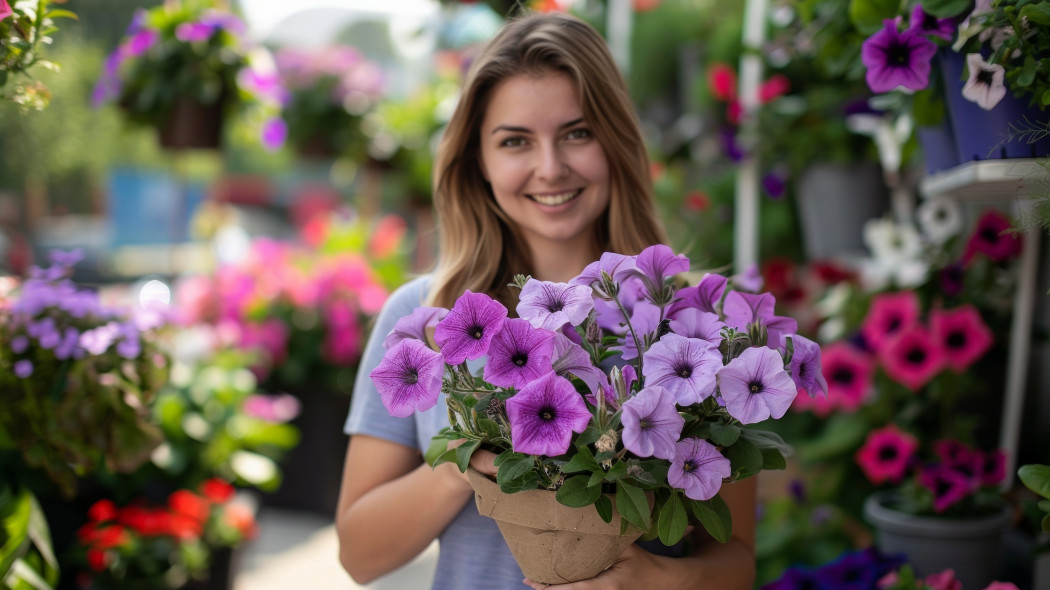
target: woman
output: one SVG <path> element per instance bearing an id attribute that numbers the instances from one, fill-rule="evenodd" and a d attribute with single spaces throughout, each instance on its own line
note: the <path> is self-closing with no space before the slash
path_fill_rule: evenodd
<path id="1" fill-rule="evenodd" d="M 355 580 L 365 583 L 402 566 L 440 536 L 440 549 L 433 589 L 522 588 L 523 578 L 493 520 L 478 515 L 469 484 L 453 463 L 430 468 L 420 455 L 448 418 L 443 404 L 404 420 L 389 417 L 367 375 L 383 357 L 382 341 L 397 320 L 421 305 L 449 307 L 463 291 L 486 292 L 513 310 L 517 296 L 507 285 L 518 272 L 546 281 L 568 281 L 606 250 L 635 255 L 649 245 L 667 242 L 654 214 L 648 159 L 628 91 L 603 40 L 588 24 L 563 14 L 530 15 L 508 23 L 475 60 L 436 156 L 434 201 L 438 217 L 440 253 L 434 274 L 411 281 L 393 294 L 378 319 L 361 365 L 346 429 L 350 435 L 337 517 L 341 562 Z M 723 487 L 722 494 L 733 512 L 734 534 L 727 544 L 718 543 L 696 531 L 689 555 L 675 558 L 655 555 L 634 545 L 613 566 L 595 578 L 564 586 L 576 590 L 595 588 L 752 588 L 754 573 L 754 478 Z M 475 468 L 494 475 L 493 454 L 477 451 L 471 461 Z"/>

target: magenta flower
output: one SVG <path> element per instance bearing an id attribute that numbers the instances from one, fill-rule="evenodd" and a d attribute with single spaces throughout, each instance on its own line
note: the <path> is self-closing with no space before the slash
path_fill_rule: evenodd
<path id="1" fill-rule="evenodd" d="M 686 496 L 694 500 L 702 501 L 712 499 L 718 492 L 724 479 L 731 476 L 731 463 L 710 443 L 700 438 L 687 438 L 675 444 L 675 455 L 668 472 L 668 481 L 672 487 L 684 490 Z"/>
<path id="2" fill-rule="evenodd" d="M 716 313 L 705 312 L 695 308 L 684 308 L 679 311 L 670 319 L 669 326 L 674 333 L 688 338 L 694 338 L 704 340 L 717 347 L 721 344 L 722 338 L 721 333 L 725 325 Z"/>
<path id="3" fill-rule="evenodd" d="M 188 43 L 206 41 L 215 32 L 215 27 L 201 22 L 188 22 L 176 26 L 175 35 L 178 40 Z"/>
<path id="4" fill-rule="evenodd" d="M 951 467 L 943 465 L 925 466 L 919 474 L 919 483 L 933 493 L 934 498 L 933 503 L 935 512 L 942 513 L 953 505 L 967 497 L 974 489 L 972 480 L 965 474 Z"/>
<path id="5" fill-rule="evenodd" d="M 569 381 L 552 372 L 531 382 L 506 401 L 506 410 L 511 426 L 511 436 L 514 452 L 552 457 L 562 455 L 568 450 L 573 432 L 583 432 L 592 418 L 583 399 Z"/>
<path id="6" fill-rule="evenodd" d="M 150 29 L 144 29 L 136 32 L 117 50 L 120 52 L 116 65 L 118 66 L 125 59 L 132 57 L 137 57 L 143 54 L 155 45 L 161 36 L 157 31 Z"/>
<path id="7" fill-rule="evenodd" d="M 669 246 L 662 244 L 656 244 L 645 249 L 636 257 L 637 275 L 644 283 L 650 300 L 656 302 L 663 301 L 662 295 L 666 279 L 678 274 L 689 270 L 689 259 L 683 255 L 676 255 Z"/>
<path id="8" fill-rule="evenodd" d="M 384 348 L 389 349 L 404 339 L 413 339 L 427 342 L 427 330 L 435 327 L 439 321 L 447 315 L 449 310 L 441 307 L 428 307 L 422 306 L 415 309 L 410 315 L 398 319 L 393 328 L 384 339 Z"/>
<path id="9" fill-rule="evenodd" d="M 639 458 L 651 457 L 672 460 L 676 452 L 676 445 L 686 419 L 678 413 L 673 393 L 664 387 L 650 386 L 640 391 L 625 402 L 622 407 L 621 420 L 623 427 L 622 439 L 625 448 Z"/>
<path id="10" fill-rule="evenodd" d="M 527 320 L 516 318 L 511 318 L 504 321 L 502 330 L 494 336 L 488 351 L 488 360 L 484 369 L 484 380 L 495 386 L 520 388 L 532 381 L 552 371 L 552 360 L 554 332 L 532 327 Z"/>
<path id="11" fill-rule="evenodd" d="M 408 417 L 415 411 L 423 411 L 435 406 L 440 393 L 444 366 L 441 354 L 432 350 L 419 340 L 406 339 L 399 343 L 385 353 L 381 362 L 369 375 L 375 385 L 384 406 L 391 415 L 397 417 Z"/>
<path id="12" fill-rule="evenodd" d="M 828 394 L 828 384 L 823 374 L 821 360 L 821 353 L 819 345 L 808 339 L 796 334 L 791 337 L 793 344 L 793 353 L 790 363 L 791 377 L 797 388 L 805 390 L 809 397 L 815 397 L 818 392 L 822 392 L 826 398 Z"/>
<path id="13" fill-rule="evenodd" d="M 771 417 L 780 419 L 791 405 L 797 394 L 796 386 L 784 368 L 783 359 L 777 351 L 766 347 L 753 347 L 746 350 L 718 371 L 717 376 L 720 395 L 729 414 L 744 424 L 756 423 Z"/>
<path id="14" fill-rule="evenodd" d="M 870 431 L 864 443 L 855 455 L 855 460 L 871 483 L 881 484 L 887 481 L 898 484 L 905 475 L 912 457 L 920 445 L 915 437 L 899 429 L 892 423 L 881 428 Z"/>
<path id="15" fill-rule="evenodd" d="M 933 309 L 930 316 L 930 324 L 934 339 L 940 345 L 946 364 L 958 373 L 965 371 L 972 363 L 982 357 L 994 342 L 994 336 L 982 319 L 979 311 L 972 305 L 966 304 L 949 310 Z"/>
<path id="16" fill-rule="evenodd" d="M 888 92 L 900 87 L 915 91 L 923 89 L 928 85 L 931 66 L 931 60 L 937 49 L 935 44 L 915 30 L 898 31 L 897 20 L 886 19 L 884 23 L 884 28 L 866 39 L 862 45 L 862 62 L 867 69 L 866 80 L 872 91 L 876 93 Z"/>
<path id="17" fill-rule="evenodd" d="M 568 323 L 575 327 L 581 325 L 593 308 L 592 290 L 589 286 L 550 282 L 531 279 L 522 288 L 516 310 L 520 317 L 530 322 L 533 327 L 555 330 Z"/>
<path id="18" fill-rule="evenodd" d="M 951 41 L 956 29 L 953 23 L 952 19 L 940 19 L 925 12 L 921 4 L 917 4 L 913 10 L 909 22 L 909 30 L 915 31 L 923 35 L 930 35 L 938 37 L 947 41 Z"/>
<path id="19" fill-rule="evenodd" d="M 556 332 L 552 341 L 552 348 L 553 369 L 559 376 L 566 377 L 571 374 L 582 380 L 588 387 L 592 393 L 598 392 L 600 388 L 609 386 L 609 377 L 592 363 L 589 354 L 579 345 L 560 332 Z"/>
<path id="20" fill-rule="evenodd" d="M 966 244 L 962 258 L 963 264 L 968 264 L 977 254 L 983 254 L 993 261 L 1000 262 L 1009 260 L 1019 255 L 1022 247 L 1022 240 L 1015 234 L 1003 233 L 1012 226 L 1010 222 L 1003 214 L 990 209 L 979 218 L 974 231 Z"/>
<path id="21" fill-rule="evenodd" d="M 955 465 L 972 461 L 972 450 L 961 442 L 955 439 L 940 439 L 931 444 L 934 453 L 938 458 L 942 462 L 949 465 Z"/>
<path id="22" fill-rule="evenodd" d="M 846 342 L 841 341 L 830 344 L 822 350 L 822 371 L 828 386 L 828 399 L 838 408 L 849 411 L 853 411 L 860 407 L 871 394 L 875 364 L 873 359 Z"/>
<path id="23" fill-rule="evenodd" d="M 919 319 L 919 302 L 917 294 L 913 291 L 900 291 L 891 293 L 882 293 L 873 297 L 867 314 L 861 324 L 860 330 L 867 344 L 876 352 L 880 351 L 883 347 L 885 342 Z"/>
<path id="24" fill-rule="evenodd" d="M 676 293 L 677 299 L 672 305 L 669 311 L 669 315 L 674 316 L 681 310 L 687 308 L 694 308 L 704 312 L 717 313 L 728 281 L 726 277 L 708 272 L 701 280 L 697 286 L 679 289 Z"/>
<path id="25" fill-rule="evenodd" d="M 2 21 L 13 14 L 13 10 L 12 9 L 6 0 L 0 0 L 0 21 Z"/>
<path id="26" fill-rule="evenodd" d="M 643 375 L 647 386 L 662 386 L 670 391 L 679 405 L 686 406 L 698 403 L 714 394 L 716 383 L 716 375 L 722 367 L 722 357 L 720 352 L 707 341 L 680 336 L 673 333 L 665 335 L 644 354 Z"/>
<path id="27" fill-rule="evenodd" d="M 267 120 L 263 125 L 261 129 L 261 141 L 264 148 L 271 152 L 276 151 L 282 147 L 286 140 L 288 132 L 288 127 L 286 122 L 278 115 Z"/>
<path id="28" fill-rule="evenodd" d="M 879 352 L 878 357 L 884 369 L 889 376 L 914 391 L 924 385 L 944 368 L 945 361 L 943 353 L 931 333 L 922 324 L 914 323 L 890 340 L 886 344 Z"/>
<path id="29" fill-rule="evenodd" d="M 997 449 L 987 453 L 977 453 L 978 457 L 978 472 L 977 474 L 980 485 L 987 486 L 993 486 L 998 485 L 1005 480 L 1006 475 L 1005 470 L 1005 454 L 1001 449 Z"/>
<path id="30" fill-rule="evenodd" d="M 767 347 L 778 348 L 784 345 L 784 338 L 797 332 L 798 327 L 796 319 L 784 316 L 778 316 L 774 315 L 775 299 L 771 293 L 754 294 L 731 290 L 725 297 L 723 304 L 723 310 L 726 324 L 739 330 L 746 330 L 748 325 L 754 322 L 761 322 L 765 327 L 768 333 Z"/>
<path id="31" fill-rule="evenodd" d="M 473 360 L 485 355 L 492 339 L 501 329 L 508 312 L 504 306 L 484 293 L 473 293 L 468 290 L 458 298 L 449 313 L 436 325 L 434 336 L 447 364 L 459 364 L 468 359 Z"/>

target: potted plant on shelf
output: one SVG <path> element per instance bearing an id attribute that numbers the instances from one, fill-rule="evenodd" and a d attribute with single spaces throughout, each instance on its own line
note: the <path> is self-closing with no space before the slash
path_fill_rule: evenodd
<path id="1" fill-rule="evenodd" d="M 484 294 L 464 293 L 450 310 L 424 307 L 398 322 L 386 340 L 386 356 L 370 375 L 387 410 L 396 417 L 431 409 L 444 392 L 451 423 L 436 436 L 426 458 L 433 465 L 452 460 L 471 477 L 480 514 L 494 518 L 527 578 L 541 583 L 561 583 L 592 577 L 606 568 L 632 540 L 644 534 L 669 545 L 681 540 L 690 521 L 699 523 L 716 539 L 726 542 L 732 529 L 729 510 L 718 494 L 723 483 L 750 477 L 764 468 L 782 468 L 787 447 L 776 435 L 747 426 L 783 415 L 801 387 L 814 395 L 823 388 L 818 346 L 796 335 L 793 319 L 773 315 L 773 296 L 746 292 L 720 275 L 706 274 L 697 286 L 687 287 L 674 277 L 689 270 L 689 259 L 660 244 L 631 257 L 607 253 L 568 283 L 549 283 L 519 276 L 515 283 L 521 290 L 517 318 L 509 319 L 506 307 Z M 480 448 L 498 453 L 496 482 L 468 468 L 471 455 Z M 483 370 L 473 361 L 488 355 Z M 448 442 L 461 439 L 463 443 L 450 450 Z"/>
<path id="2" fill-rule="evenodd" d="M 41 110 L 49 104 L 51 93 L 42 83 L 33 79 L 32 73 L 36 68 L 57 69 L 59 65 L 44 58 L 41 52 L 44 46 L 52 42 L 50 35 L 57 30 L 53 19 L 60 18 L 76 18 L 75 14 L 67 10 L 51 8 L 52 3 L 63 3 L 65 0 L 0 0 L 0 39 L 4 40 L 0 45 L 0 99 L 13 101 L 26 109 Z M 5 85 L 12 90 L 5 91 Z"/>
<path id="3" fill-rule="evenodd" d="M 272 58 L 266 49 L 248 39 L 246 24 L 234 13 L 217 8 L 212 0 L 166 0 L 163 4 L 136 12 L 123 39 L 107 60 L 94 90 L 93 101 L 96 105 L 108 102 L 116 103 L 131 123 L 156 127 L 161 146 L 172 149 L 218 148 L 227 116 L 241 115 L 256 125 L 261 139 L 267 147 L 276 148 L 284 141 L 280 129 L 271 123 L 279 108 L 280 91 Z"/>

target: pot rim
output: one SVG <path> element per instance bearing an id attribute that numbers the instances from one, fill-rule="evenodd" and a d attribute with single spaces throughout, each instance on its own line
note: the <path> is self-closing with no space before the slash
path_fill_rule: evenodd
<path id="1" fill-rule="evenodd" d="M 1002 533 L 1011 522 L 1013 514 L 1009 504 L 1003 501 L 998 513 L 974 518 L 947 518 L 936 516 L 927 516 L 913 515 L 889 508 L 885 505 L 897 494 L 892 491 L 880 491 L 869 496 L 864 502 L 863 509 L 865 519 L 878 529 L 893 532 L 910 534 L 915 536 L 965 538 L 982 537 Z"/>

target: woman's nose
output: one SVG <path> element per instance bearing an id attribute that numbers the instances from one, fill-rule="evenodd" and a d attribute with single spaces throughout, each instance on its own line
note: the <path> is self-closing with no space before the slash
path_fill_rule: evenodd
<path id="1" fill-rule="evenodd" d="M 537 165 L 536 173 L 539 178 L 546 180 L 551 180 L 558 179 L 566 175 L 568 170 L 568 166 L 563 153 L 557 146 L 547 146 L 539 150 L 539 161 Z"/>

